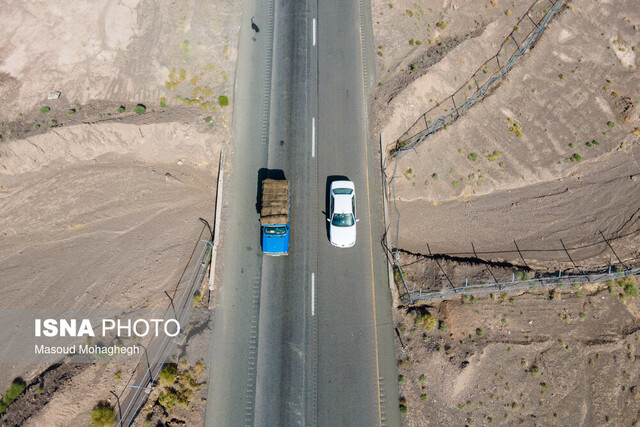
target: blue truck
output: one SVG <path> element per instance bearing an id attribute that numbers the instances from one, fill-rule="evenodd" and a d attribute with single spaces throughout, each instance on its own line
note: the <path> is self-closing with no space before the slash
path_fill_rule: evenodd
<path id="1" fill-rule="evenodd" d="M 263 254 L 273 256 L 288 255 L 289 250 L 290 194 L 290 185 L 288 180 L 265 179 L 262 183 L 262 191 L 260 220 L 262 231 L 262 250 Z"/>

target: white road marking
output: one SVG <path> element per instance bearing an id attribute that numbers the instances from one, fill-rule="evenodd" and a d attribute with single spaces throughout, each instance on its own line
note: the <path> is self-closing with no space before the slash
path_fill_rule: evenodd
<path id="1" fill-rule="evenodd" d="M 311 135 L 312 153 L 312 157 L 315 157 L 315 117 L 313 117 L 312 120 L 312 131 Z"/>
<path id="2" fill-rule="evenodd" d="M 311 312 L 312 316 L 315 316 L 315 273 L 312 273 L 311 276 Z"/>
<path id="3" fill-rule="evenodd" d="M 316 20 L 314 17 L 312 22 L 313 32 L 312 38 L 313 42 L 313 46 L 317 45 L 316 44 Z"/>

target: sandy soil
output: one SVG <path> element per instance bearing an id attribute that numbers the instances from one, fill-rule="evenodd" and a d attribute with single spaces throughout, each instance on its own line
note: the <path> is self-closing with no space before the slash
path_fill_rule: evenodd
<path id="1" fill-rule="evenodd" d="M 0 308 L 153 307 L 166 305 L 165 290 L 173 290 L 204 225 L 199 218 L 213 220 L 218 160 L 222 148 L 229 150 L 234 71 L 241 4 L 222 0 L 211 2 L 193 0 L 184 2 L 135 0 L 86 2 L 22 2 L 9 0 L 0 11 L 0 175 L 0 273 L 3 297 Z M 55 377 L 53 392 L 45 387 L 46 411 L 39 413 L 41 406 L 13 404 L 3 422 L 17 419 L 28 410 L 32 425 L 85 425 L 96 401 L 114 399 L 109 390 L 120 391 L 131 367 L 97 365 Z M 22 376 L 30 385 L 42 377 L 45 366 L 4 364 L 0 370 L 0 394 L 16 376 Z M 137 103 L 147 107 L 144 115 L 133 112 Z M 188 412 L 177 417 L 201 423 L 201 417 L 189 418 Z M 51 92 L 61 92 L 57 99 L 47 99 Z M 114 381 L 115 371 L 120 370 L 122 381 Z"/>
<path id="2" fill-rule="evenodd" d="M 18 155 L 3 157 L 3 164 L 23 171 L 31 164 L 44 164 L 61 151 L 75 158 L 73 164 L 32 174 L 21 174 L 17 182 L 7 184 L 3 181 L 2 216 L 3 244 L 0 248 L 0 257 L 3 261 L 3 306 L 32 308 L 116 306 L 125 308 L 143 303 L 176 282 L 189 251 L 203 226 L 198 217 L 210 218 L 214 207 L 215 181 L 210 172 L 185 165 L 143 162 L 125 154 L 113 155 L 121 149 L 145 155 L 143 151 L 163 150 L 166 156 L 177 139 L 172 138 L 179 125 L 142 127 L 108 124 L 84 130 L 68 128 L 69 137 L 47 134 L 36 141 L 13 141 L 5 145 L 29 147 L 21 162 Z M 199 157 L 206 158 L 206 135 L 192 133 L 186 150 L 175 149 L 174 156 L 179 159 L 200 148 Z M 107 139 L 128 143 L 115 147 L 107 147 L 102 143 Z M 102 149 L 111 154 L 99 155 L 92 160 L 80 160 L 87 154 L 100 154 Z M 82 143 L 76 137 L 81 131 L 86 138 Z M 147 131 L 160 139 L 142 137 Z M 94 140 L 98 147 L 91 147 Z"/>
<path id="3" fill-rule="evenodd" d="M 487 97 L 456 122 L 399 158 L 394 181 L 401 220 L 399 247 L 415 253 L 426 253 L 427 242 L 433 252 L 452 253 L 470 252 L 472 241 L 479 252 L 513 249 L 513 241 L 531 249 L 558 248 L 560 238 L 570 247 L 599 239 L 600 230 L 608 237 L 635 230 L 638 182 L 637 146 L 638 136 L 633 133 L 640 124 L 637 102 L 640 98 L 636 51 L 640 45 L 640 17 L 634 2 L 596 2 L 576 0 L 557 15 L 537 43 Z M 387 109 L 387 113 L 378 115 L 374 132 L 383 132 L 389 148 L 426 111 L 457 89 L 483 62 L 492 56 L 519 16 L 510 3 L 432 2 L 415 3 L 423 10 L 445 8 L 444 13 L 432 18 L 426 12 L 419 26 L 429 23 L 424 38 L 432 31 L 436 46 L 399 46 L 393 52 L 394 58 L 380 57 L 379 65 L 391 69 L 383 77 L 372 102 L 375 110 Z M 407 16 L 406 7 L 378 2 L 374 8 L 382 13 L 376 44 L 384 44 L 390 37 L 401 38 L 416 23 L 417 15 Z M 420 57 L 434 53 L 437 62 L 407 75 L 407 68 L 393 69 L 394 63 L 421 64 Z M 531 263 L 560 260 L 558 256 L 546 257 L 540 253 L 532 255 Z M 634 257 L 635 239 L 625 244 L 624 257 Z M 599 250 L 576 255 L 583 262 L 603 252 Z M 450 51 L 436 43 L 458 37 Z M 438 37 L 433 21 L 449 23 Z M 387 174 L 393 176 L 395 163 L 389 159 Z M 518 3 L 518 8 L 526 8 L 534 2 Z M 479 17 L 468 20 L 472 8 Z M 521 136 L 517 136 L 513 124 L 518 124 Z M 569 160 L 578 153 L 582 161 Z"/>
<path id="4" fill-rule="evenodd" d="M 447 425 L 601 425 L 638 425 L 640 378 L 640 303 L 638 298 L 623 300 L 603 286 L 580 289 L 566 288 L 506 297 L 482 297 L 466 302 L 455 300 L 437 303 L 408 312 L 403 308 L 395 313 L 402 344 L 398 344 L 401 403 L 407 408 L 403 419 L 406 426 Z M 429 332 L 417 319 L 416 313 L 434 315 L 436 328 Z"/>
<path id="5" fill-rule="evenodd" d="M 169 0 L 155 1 L 127 0 L 116 2 L 107 0 L 75 2 L 71 8 L 65 1 L 29 2 L 9 0 L 0 12 L 0 49 L 2 60 L 0 64 L 0 92 L 4 101 L 0 107 L 0 116 L 5 122 L 19 118 L 23 121 L 27 113 L 44 105 L 55 107 L 82 106 L 97 100 L 113 100 L 119 102 L 141 102 L 159 107 L 161 97 L 165 97 L 167 105 L 181 105 L 184 101 L 176 97 L 194 99 L 199 96 L 202 102 L 213 102 L 220 95 L 232 96 L 240 5 L 224 0 L 209 2 L 190 0 L 177 3 Z M 61 91 L 61 97 L 54 101 L 47 100 L 48 93 Z"/>

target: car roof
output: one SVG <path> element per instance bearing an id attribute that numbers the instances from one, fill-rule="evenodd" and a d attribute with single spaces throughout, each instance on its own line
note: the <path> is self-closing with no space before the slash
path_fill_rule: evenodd
<path id="1" fill-rule="evenodd" d="M 350 195 L 334 195 L 334 213 L 352 213 L 352 203 L 351 201 L 353 197 L 353 193 Z"/>

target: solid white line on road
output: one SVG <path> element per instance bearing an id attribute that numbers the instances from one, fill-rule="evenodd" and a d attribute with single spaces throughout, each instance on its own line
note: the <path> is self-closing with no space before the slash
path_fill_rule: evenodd
<path id="1" fill-rule="evenodd" d="M 312 152 L 312 157 L 315 157 L 315 117 L 313 117 L 312 120 L 311 140 L 312 148 L 311 146 Z"/>
<path id="2" fill-rule="evenodd" d="M 315 316 L 315 275 L 313 272 L 311 275 L 311 312 L 312 316 Z"/>
<path id="3" fill-rule="evenodd" d="M 312 38 L 313 42 L 313 46 L 317 45 L 316 44 L 316 20 L 314 17 L 312 23 L 313 31 Z"/>

